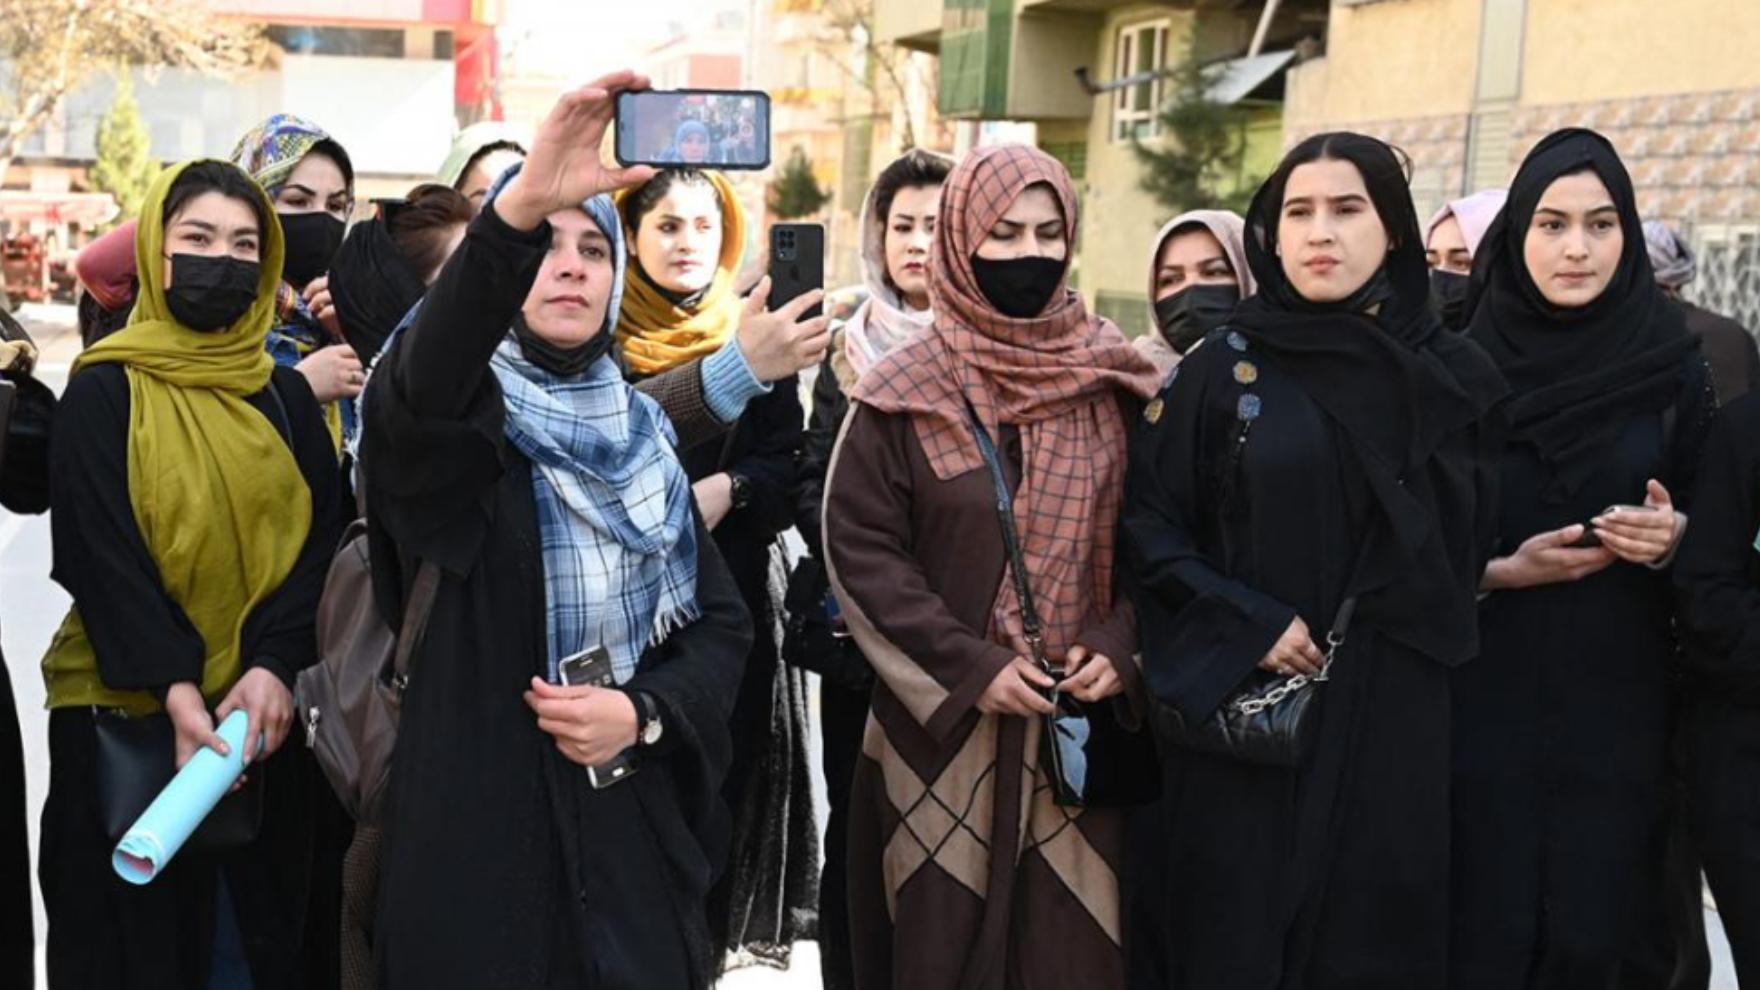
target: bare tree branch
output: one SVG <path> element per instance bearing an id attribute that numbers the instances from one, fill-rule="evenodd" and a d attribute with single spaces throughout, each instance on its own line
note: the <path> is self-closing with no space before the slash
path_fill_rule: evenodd
<path id="1" fill-rule="evenodd" d="M 219 15 L 197 0 L 0 0 L 0 63 L 4 63 L 5 85 L 0 90 L 0 176 L 26 140 L 56 114 L 63 99 L 100 69 L 116 63 L 133 66 L 186 68 L 223 77 L 265 63 L 272 52 L 259 26 Z"/>

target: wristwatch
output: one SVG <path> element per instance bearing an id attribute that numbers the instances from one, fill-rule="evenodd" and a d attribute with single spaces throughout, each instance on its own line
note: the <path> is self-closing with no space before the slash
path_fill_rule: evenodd
<path id="1" fill-rule="evenodd" d="M 636 709 L 638 721 L 638 745 L 644 747 L 652 747 L 661 740 L 663 733 L 663 725 L 658 704 L 651 695 L 643 691 L 628 692 Z"/>
<path id="2" fill-rule="evenodd" d="M 751 503 L 753 496 L 753 488 L 751 482 L 745 476 L 729 471 L 731 504 L 731 508 L 735 510 L 743 509 Z"/>

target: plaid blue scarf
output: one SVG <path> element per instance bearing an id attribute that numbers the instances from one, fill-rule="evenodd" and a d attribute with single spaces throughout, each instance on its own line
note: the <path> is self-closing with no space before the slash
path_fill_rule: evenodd
<path id="1" fill-rule="evenodd" d="M 701 616 L 695 597 L 697 552 L 690 485 L 676 455 L 673 429 L 655 401 L 627 386 L 613 360 L 603 357 L 575 379 L 554 376 L 527 361 L 512 338 L 502 342 L 490 363 L 505 396 L 507 438 L 531 461 L 546 582 L 550 680 L 557 681 L 559 660 L 600 644 L 609 651 L 619 684 L 634 674 L 643 650 Z"/>

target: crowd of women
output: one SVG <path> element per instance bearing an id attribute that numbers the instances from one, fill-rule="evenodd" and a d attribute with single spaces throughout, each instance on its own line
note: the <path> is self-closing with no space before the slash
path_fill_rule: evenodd
<path id="1" fill-rule="evenodd" d="M 907 153 L 878 174 L 861 214 L 862 289 L 815 317 L 821 292 L 770 307 L 768 284 L 743 285 L 748 218 L 720 173 L 604 165 L 600 153 L 616 93 L 647 81 L 621 72 L 564 96 L 533 137 L 467 130 L 439 176 L 355 223 L 354 172 L 344 147 L 311 122 L 279 115 L 242 139 L 233 158 L 165 169 L 139 216 L 80 257 L 84 341 L 46 444 L 9 443 L 0 495 L 16 511 L 52 510 L 53 574 L 74 602 L 44 661 L 51 774 L 40 856 L 50 987 L 710 987 L 731 958 L 786 964 L 792 942 L 817 937 L 827 988 L 1703 988 L 1700 870 L 1708 878 L 1742 978 L 1760 984 L 1760 395 L 1731 402 L 1758 379 L 1760 353 L 1744 330 L 1677 299 L 1694 261 L 1673 231 L 1642 219 L 1626 167 L 1599 134 L 1570 128 L 1542 139 L 1503 189 L 1452 202 L 1422 227 L 1398 149 L 1357 133 L 1322 133 L 1293 147 L 1241 215 L 1208 209 L 1175 216 L 1148 244 L 1152 332 L 1132 342 L 1071 288 L 1079 199 L 1066 169 L 1031 146 Z M 375 606 L 393 627 L 423 599 L 382 818 L 354 823 L 305 746 L 291 685 L 318 658 L 327 569 L 345 532 L 364 534 Z M 155 728 L 179 765 L 236 709 L 248 713 L 247 776 L 163 876 L 138 888 L 111 873 L 110 773 L 120 723 Z M 821 849 L 809 792 L 807 671 L 816 672 L 828 826 Z M 8 380 L 31 382 L 26 345 L 4 352 Z M 603 686 L 568 676 L 584 656 L 607 664 Z M 28 980 L 30 932 L 4 942 Z M 621 758 L 636 769 L 612 784 L 592 769 Z"/>

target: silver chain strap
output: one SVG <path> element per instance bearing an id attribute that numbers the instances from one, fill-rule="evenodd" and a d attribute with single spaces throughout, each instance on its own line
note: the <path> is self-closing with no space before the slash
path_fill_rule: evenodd
<path id="1" fill-rule="evenodd" d="M 1234 707 L 1241 715 L 1252 716 L 1275 707 L 1308 685 L 1328 681 L 1331 667 L 1338 650 L 1345 640 L 1337 631 L 1328 632 L 1327 640 L 1328 650 L 1320 671 L 1315 675 L 1298 674 L 1290 676 L 1278 685 L 1259 697 L 1239 699 Z"/>

